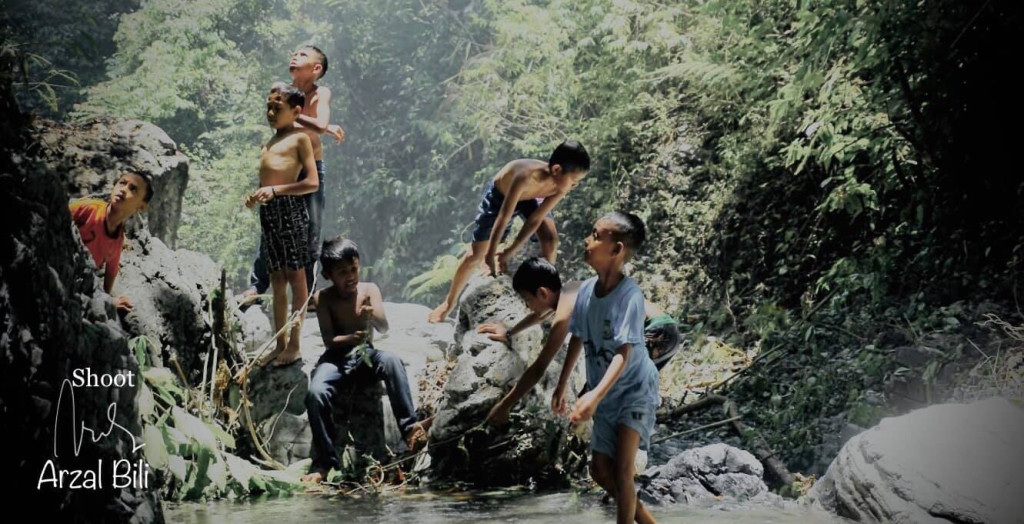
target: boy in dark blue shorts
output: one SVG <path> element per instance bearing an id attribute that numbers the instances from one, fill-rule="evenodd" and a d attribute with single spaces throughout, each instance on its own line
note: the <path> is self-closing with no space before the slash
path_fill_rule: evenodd
<path id="1" fill-rule="evenodd" d="M 577 186 L 590 167 L 590 158 L 584 147 L 578 141 L 568 140 L 557 147 L 547 162 L 529 159 L 515 160 L 505 165 L 486 187 L 475 221 L 476 225 L 470 249 L 460 261 L 446 298 L 428 315 L 428 322 L 435 323 L 443 321 L 455 306 L 458 296 L 472 272 L 482 260 L 492 275 L 505 271 L 508 260 L 521 248 L 525 241 L 536 233 L 541 243 L 542 255 L 554 264 L 557 248 L 557 231 L 549 213 L 566 194 Z M 510 231 L 512 217 L 519 215 L 525 222 L 520 232 L 512 244 L 499 253 L 498 248 Z"/>
<path id="2" fill-rule="evenodd" d="M 624 265 L 644 243 L 645 229 L 643 222 L 633 214 L 614 212 L 598 220 L 586 241 L 584 260 L 598 275 L 580 284 L 569 323 L 569 330 L 572 335 L 563 368 L 552 399 L 552 408 L 557 414 L 565 411 L 565 389 L 581 350 L 585 347 L 588 392 L 577 400 L 569 417 L 571 422 L 578 423 L 593 418 L 591 477 L 617 500 L 617 522 L 654 522 L 653 518 L 637 498 L 634 485 L 635 459 L 639 448 L 648 448 L 655 421 L 655 411 L 660 402 L 658 391 L 658 372 L 645 347 L 644 321 L 645 317 L 645 299 L 637 283 L 623 273 Z"/>

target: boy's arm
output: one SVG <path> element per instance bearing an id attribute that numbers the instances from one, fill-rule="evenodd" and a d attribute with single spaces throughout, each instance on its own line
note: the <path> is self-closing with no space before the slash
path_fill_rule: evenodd
<path id="1" fill-rule="evenodd" d="M 540 381 L 553 358 L 561 348 L 569 329 L 569 323 L 575 300 L 560 300 L 555 313 L 555 317 L 549 332 L 546 344 L 537 358 L 522 375 L 513 388 L 491 412 L 488 419 L 494 422 L 501 422 L 506 418 L 508 413 L 517 402 Z"/>
<path id="2" fill-rule="evenodd" d="M 588 420 L 592 417 L 597 406 L 606 395 L 624 370 L 633 344 L 628 343 L 618 347 L 602 379 L 594 389 L 578 399 L 570 416 L 570 422 L 574 423 Z"/>
<path id="3" fill-rule="evenodd" d="M 368 288 L 367 292 L 370 299 L 370 305 L 373 309 L 373 325 L 376 330 L 382 334 L 387 332 L 389 328 L 389 324 L 384 309 L 381 291 L 376 284 L 371 284 Z"/>
<path id="4" fill-rule="evenodd" d="M 583 340 L 574 334 L 570 341 L 565 361 L 564 361 L 559 380 L 552 397 L 552 410 L 557 414 L 564 413 L 566 409 L 565 400 L 565 389 L 582 349 Z"/>
<path id="5" fill-rule="evenodd" d="M 501 252 L 499 255 L 505 262 L 523 246 L 528 239 L 535 233 L 546 216 L 565 195 L 565 193 L 558 193 L 558 194 L 545 198 L 537 210 L 532 213 L 527 219 L 513 243 Z"/>
<path id="6" fill-rule="evenodd" d="M 327 127 L 330 120 L 330 108 L 331 94 L 330 89 L 324 86 L 320 86 L 317 90 L 316 102 L 311 106 L 312 112 L 317 116 L 313 117 L 305 114 L 300 114 L 296 122 L 302 126 L 314 130 L 321 134 L 327 131 Z"/>
<path id="7" fill-rule="evenodd" d="M 508 341 L 509 338 L 539 323 L 548 316 L 531 312 L 522 319 L 511 328 L 506 329 L 503 324 L 493 323 L 488 323 L 482 324 L 477 328 L 477 333 L 489 333 L 489 339 L 497 341 Z"/>

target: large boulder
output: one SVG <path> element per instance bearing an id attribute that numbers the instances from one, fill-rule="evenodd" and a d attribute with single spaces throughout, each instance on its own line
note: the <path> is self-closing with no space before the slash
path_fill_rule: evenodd
<path id="1" fill-rule="evenodd" d="M 6 137 L 0 143 L 0 181 L 6 193 L 0 216 L 0 357 L 0 426 L 3 430 L 5 447 L 0 466 L 6 478 L 5 498 L 31 508 L 35 517 L 48 522 L 70 518 L 85 522 L 163 522 L 162 511 L 155 493 L 136 486 L 113 488 L 110 471 L 116 459 L 141 460 L 142 454 L 132 446 L 142 438 L 136 402 L 139 369 L 123 333 L 111 300 L 95 277 L 93 263 L 70 219 L 64 172 L 55 168 L 31 143 L 32 137 Z M 38 483 L 49 460 L 56 470 L 95 470 L 103 463 L 103 489 L 70 489 L 70 475 L 64 475 L 64 487 Z M 131 386 L 63 388 L 75 370 L 88 368 L 95 374 L 133 373 L 135 379 Z M 87 436 L 76 454 L 71 443 L 83 426 L 100 433 L 110 428 L 113 433 L 93 440 Z M 1 133 L 17 135 L 19 130 L 7 128 Z"/>
<path id="2" fill-rule="evenodd" d="M 434 408 L 436 415 L 430 433 L 430 449 L 435 478 L 468 480 L 479 485 L 496 485 L 534 482 L 540 485 L 558 484 L 583 466 L 575 457 L 586 455 L 585 442 L 570 430 L 568 422 L 555 416 L 548 406 L 564 360 L 565 350 L 560 351 L 537 386 L 523 399 L 512 415 L 512 423 L 503 429 L 485 429 L 478 427 L 494 404 L 508 392 L 542 348 L 543 334 L 539 327 L 533 327 L 514 336 L 510 345 L 491 340 L 475 331 L 481 323 L 502 322 L 510 326 L 529 313 L 524 303 L 512 290 L 508 276 L 494 278 L 478 276 L 471 280 L 461 296 L 455 338 L 448 355 L 453 364 L 442 394 Z M 583 384 L 582 357 L 577 363 L 569 389 L 570 403 Z"/>
<path id="3" fill-rule="evenodd" d="M 727 503 L 748 502 L 776 503 L 780 500 L 778 496 L 771 493 L 763 481 L 763 466 L 751 453 L 722 443 L 685 450 L 663 465 L 647 469 L 639 478 L 641 499 L 648 503 L 658 505 L 684 504 L 691 505 L 708 505 L 718 503 L 723 500 Z"/>
<path id="4" fill-rule="evenodd" d="M 842 449 L 823 478 L 818 481 L 808 495 L 807 500 L 843 517 L 859 522 L 968 523 L 1024 523 L 1024 451 L 1019 440 L 1024 433 L 1024 410 L 1001 398 L 993 398 L 970 404 L 943 404 L 920 409 L 905 415 L 883 419 L 879 425 L 852 438 Z"/>
<path id="5" fill-rule="evenodd" d="M 171 248 L 175 247 L 183 197 L 188 181 L 188 161 L 186 156 L 178 150 L 174 141 L 160 128 L 147 122 L 102 117 L 69 124 L 40 120 L 31 130 L 33 140 L 38 147 L 38 155 L 46 170 L 62 178 L 72 198 L 90 196 L 105 199 L 109 196 L 113 183 L 124 170 L 148 173 L 154 181 L 154 195 L 147 212 L 149 230 Z"/>
<path id="6" fill-rule="evenodd" d="M 121 269 L 112 294 L 128 296 L 135 307 L 124 319 L 125 328 L 131 336 L 145 335 L 157 346 L 159 359 L 153 362 L 173 368 L 170 359 L 175 358 L 192 384 L 198 384 L 201 380 L 205 358 L 211 349 L 212 326 L 210 308 L 214 290 L 219 287 L 220 267 L 204 255 L 186 250 L 171 250 L 158 238 L 151 236 L 143 227 L 130 231 L 121 259 Z M 226 348 L 220 347 L 218 357 L 226 357 Z"/>

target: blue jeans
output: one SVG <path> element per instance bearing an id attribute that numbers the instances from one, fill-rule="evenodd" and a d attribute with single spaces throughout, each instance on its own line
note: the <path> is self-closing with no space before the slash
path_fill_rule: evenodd
<path id="1" fill-rule="evenodd" d="M 306 267 L 307 291 L 312 292 L 316 275 L 314 273 L 315 263 L 319 259 L 321 247 L 321 239 L 322 217 L 325 201 L 324 184 L 324 164 L 322 160 L 317 160 L 316 164 L 319 180 L 319 185 L 316 192 L 303 195 L 306 204 L 309 217 L 308 238 L 310 261 Z M 265 293 L 270 285 L 270 278 L 267 263 L 267 252 L 261 238 L 256 257 L 254 261 L 250 276 L 250 287 L 260 294 Z M 298 181 L 306 177 L 305 169 L 299 173 Z"/>
<path id="2" fill-rule="evenodd" d="M 305 401 L 312 435 L 313 453 L 313 466 L 310 471 L 327 471 L 341 466 L 334 443 L 335 427 L 333 417 L 332 401 L 342 385 L 368 385 L 379 380 L 384 381 L 391 407 L 399 429 L 405 436 L 417 420 L 405 368 L 399 357 L 390 352 L 377 350 L 372 347 L 368 349 L 373 364 L 370 368 L 355 350 L 343 356 L 337 351 L 328 351 L 322 356 L 311 374 L 309 389 Z"/>

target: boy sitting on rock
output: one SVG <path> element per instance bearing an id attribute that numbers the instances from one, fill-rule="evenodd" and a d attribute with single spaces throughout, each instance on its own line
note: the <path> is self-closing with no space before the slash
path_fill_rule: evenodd
<path id="1" fill-rule="evenodd" d="M 378 350 L 372 347 L 373 329 L 385 334 L 388 327 L 380 289 L 376 284 L 360 281 L 360 260 L 357 246 L 353 241 L 338 237 L 324 243 L 321 252 L 322 276 L 333 284 L 314 295 L 319 326 L 326 350 L 312 372 L 306 402 L 308 417 L 313 436 L 313 463 L 304 481 L 321 482 L 332 468 L 338 468 L 341 463 L 334 446 L 335 427 L 332 418 L 332 400 L 344 384 L 367 385 L 379 380 L 384 381 L 396 422 L 411 451 L 419 451 L 427 442 L 426 428 L 417 420 L 405 368 L 399 357 L 390 352 Z"/>
<path id="2" fill-rule="evenodd" d="M 570 318 L 581 282 L 575 281 L 562 285 L 557 268 L 546 260 L 533 256 L 522 263 L 512 278 L 513 289 L 523 298 L 531 312 L 510 329 L 501 324 L 482 324 L 477 328 L 477 333 L 488 333 L 492 340 L 508 342 L 512 336 L 554 315 L 546 343 L 538 357 L 523 374 L 510 392 L 490 410 L 487 420 L 489 424 L 498 424 L 506 421 L 511 410 L 526 393 L 539 382 L 550 363 L 561 347 L 567 333 Z M 658 370 L 664 367 L 676 352 L 680 339 L 676 321 L 657 306 L 645 300 L 645 318 L 644 335 L 647 348 Z M 586 387 L 579 396 L 588 392 Z"/>
<path id="3" fill-rule="evenodd" d="M 73 222 L 78 228 L 82 241 L 92 256 L 97 268 L 106 266 L 103 286 L 106 293 L 111 294 L 119 269 L 120 257 L 124 242 L 123 223 L 135 213 L 145 211 L 154 193 L 152 182 L 148 175 L 132 172 L 125 172 L 119 177 L 107 202 L 97 199 L 84 198 L 73 201 L 69 206 Z M 128 312 L 134 307 L 126 296 L 117 296 L 115 300 L 115 305 L 119 311 Z"/>
<path id="4" fill-rule="evenodd" d="M 579 423 L 593 418 L 591 477 L 617 500 L 617 521 L 621 523 L 655 521 L 638 499 L 634 483 L 636 453 L 639 448 L 648 448 L 655 421 L 655 411 L 660 402 L 658 391 L 658 372 L 645 347 L 644 326 L 644 296 L 638 285 L 623 272 L 624 265 L 642 245 L 645 239 L 644 223 L 633 214 L 614 212 L 599 219 L 585 242 L 584 260 L 598 275 L 580 284 L 569 322 L 569 330 L 572 336 L 561 374 L 552 398 L 552 408 L 557 414 L 566 411 L 565 389 L 580 353 L 585 345 L 588 392 L 577 400 L 569 416 L 570 422 Z"/>

